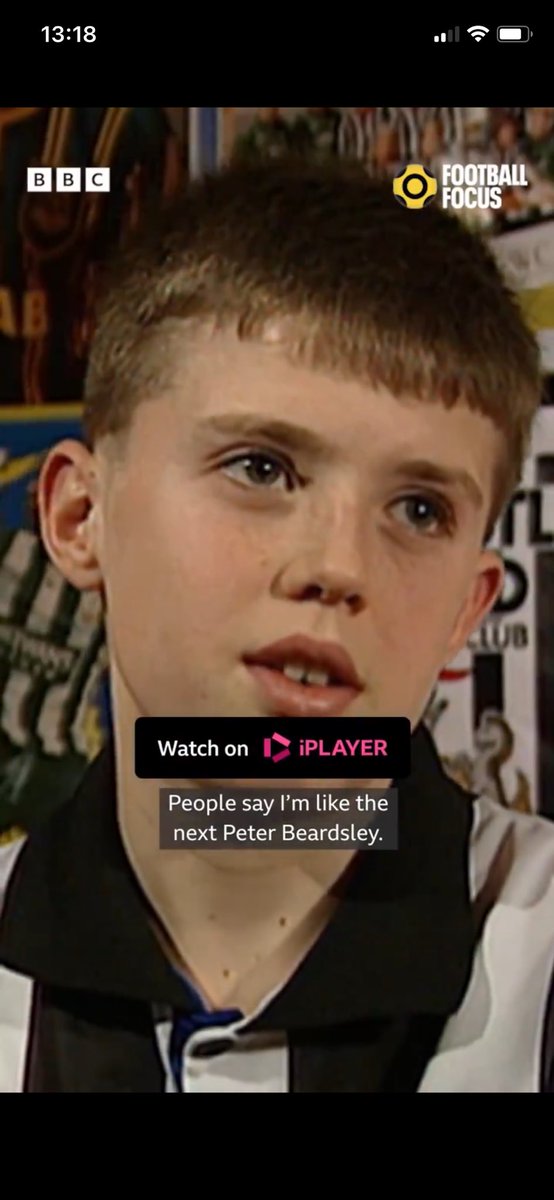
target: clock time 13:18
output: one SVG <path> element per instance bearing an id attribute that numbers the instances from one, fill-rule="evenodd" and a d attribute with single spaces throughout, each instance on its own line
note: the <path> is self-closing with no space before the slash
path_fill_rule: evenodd
<path id="1" fill-rule="evenodd" d="M 65 27 L 57 25 L 58 26 L 46 26 L 42 27 L 41 31 L 46 42 L 60 43 L 68 41 L 86 42 L 90 43 L 96 41 L 96 30 L 94 26 L 89 25 L 85 26 Z"/>

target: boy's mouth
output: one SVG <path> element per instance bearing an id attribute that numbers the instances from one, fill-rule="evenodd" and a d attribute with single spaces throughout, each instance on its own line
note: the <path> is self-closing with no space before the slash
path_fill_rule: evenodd
<path id="1" fill-rule="evenodd" d="M 339 715 L 363 689 L 350 656 L 336 643 L 318 642 L 303 635 L 297 635 L 269 645 L 244 657 L 245 664 L 261 690 L 274 715 L 293 716 L 324 716 Z"/>

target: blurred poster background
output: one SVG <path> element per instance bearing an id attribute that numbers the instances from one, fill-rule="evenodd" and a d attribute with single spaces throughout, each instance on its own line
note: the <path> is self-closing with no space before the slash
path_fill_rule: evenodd
<path id="1" fill-rule="evenodd" d="M 79 437 L 82 390 L 94 320 L 94 304 L 105 260 L 127 233 L 139 227 L 149 199 L 163 205 L 180 188 L 188 173 L 189 110 L 156 108 L 60 108 L 0 108 L 0 840 L 7 841 L 37 822 L 70 795 L 88 763 L 103 742 L 109 721 L 105 644 L 98 596 L 76 592 L 48 561 L 38 537 L 34 500 L 37 472 L 48 448 L 64 436 Z M 110 166 L 110 193 L 27 193 L 27 166 Z"/>
<path id="2" fill-rule="evenodd" d="M 292 153 L 320 160 L 333 156 L 361 160 L 372 177 L 392 178 L 410 162 L 417 162 L 438 175 L 445 162 L 525 164 L 529 187 L 506 189 L 500 213 L 461 210 L 462 219 L 479 224 L 493 231 L 516 228 L 545 219 L 554 213 L 554 108 L 486 108 L 419 107 L 375 108 L 252 109 L 227 107 L 218 111 L 218 155 L 220 160 L 241 159 L 256 160 L 273 159 Z"/>

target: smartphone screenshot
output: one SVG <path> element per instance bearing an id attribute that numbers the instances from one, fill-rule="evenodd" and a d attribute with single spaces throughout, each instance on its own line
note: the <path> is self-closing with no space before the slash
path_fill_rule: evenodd
<path id="1" fill-rule="evenodd" d="M 554 1084 L 554 103 L 541 79 L 545 26 L 410 21 L 401 36 L 384 22 L 373 30 L 374 80 L 344 79 L 324 83 L 338 99 L 374 98 L 374 107 L 88 107 L 76 99 L 264 98 L 270 50 L 257 47 L 248 88 L 192 61 L 211 44 L 174 20 L 134 35 L 100 21 L 54 25 L 47 16 L 10 30 L 14 49 L 25 50 L 28 74 L 10 68 L 0 109 L 0 1092 L 160 1092 L 549 1093 Z M 286 33 L 289 72 L 307 75 L 311 60 Z M 325 85 L 305 78 L 290 90 L 305 99 Z M 13 105 L 12 100 L 65 100 L 65 105 Z"/>

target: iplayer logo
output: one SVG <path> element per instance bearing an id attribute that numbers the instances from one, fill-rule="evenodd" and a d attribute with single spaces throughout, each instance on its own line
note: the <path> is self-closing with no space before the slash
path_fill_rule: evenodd
<path id="1" fill-rule="evenodd" d="M 291 743 L 289 739 L 278 733 L 274 733 L 268 738 L 264 738 L 264 757 L 271 758 L 273 762 L 277 763 L 284 758 L 290 755 L 289 747 Z M 285 748 L 274 754 L 272 750 L 272 741 L 276 742 Z"/>

